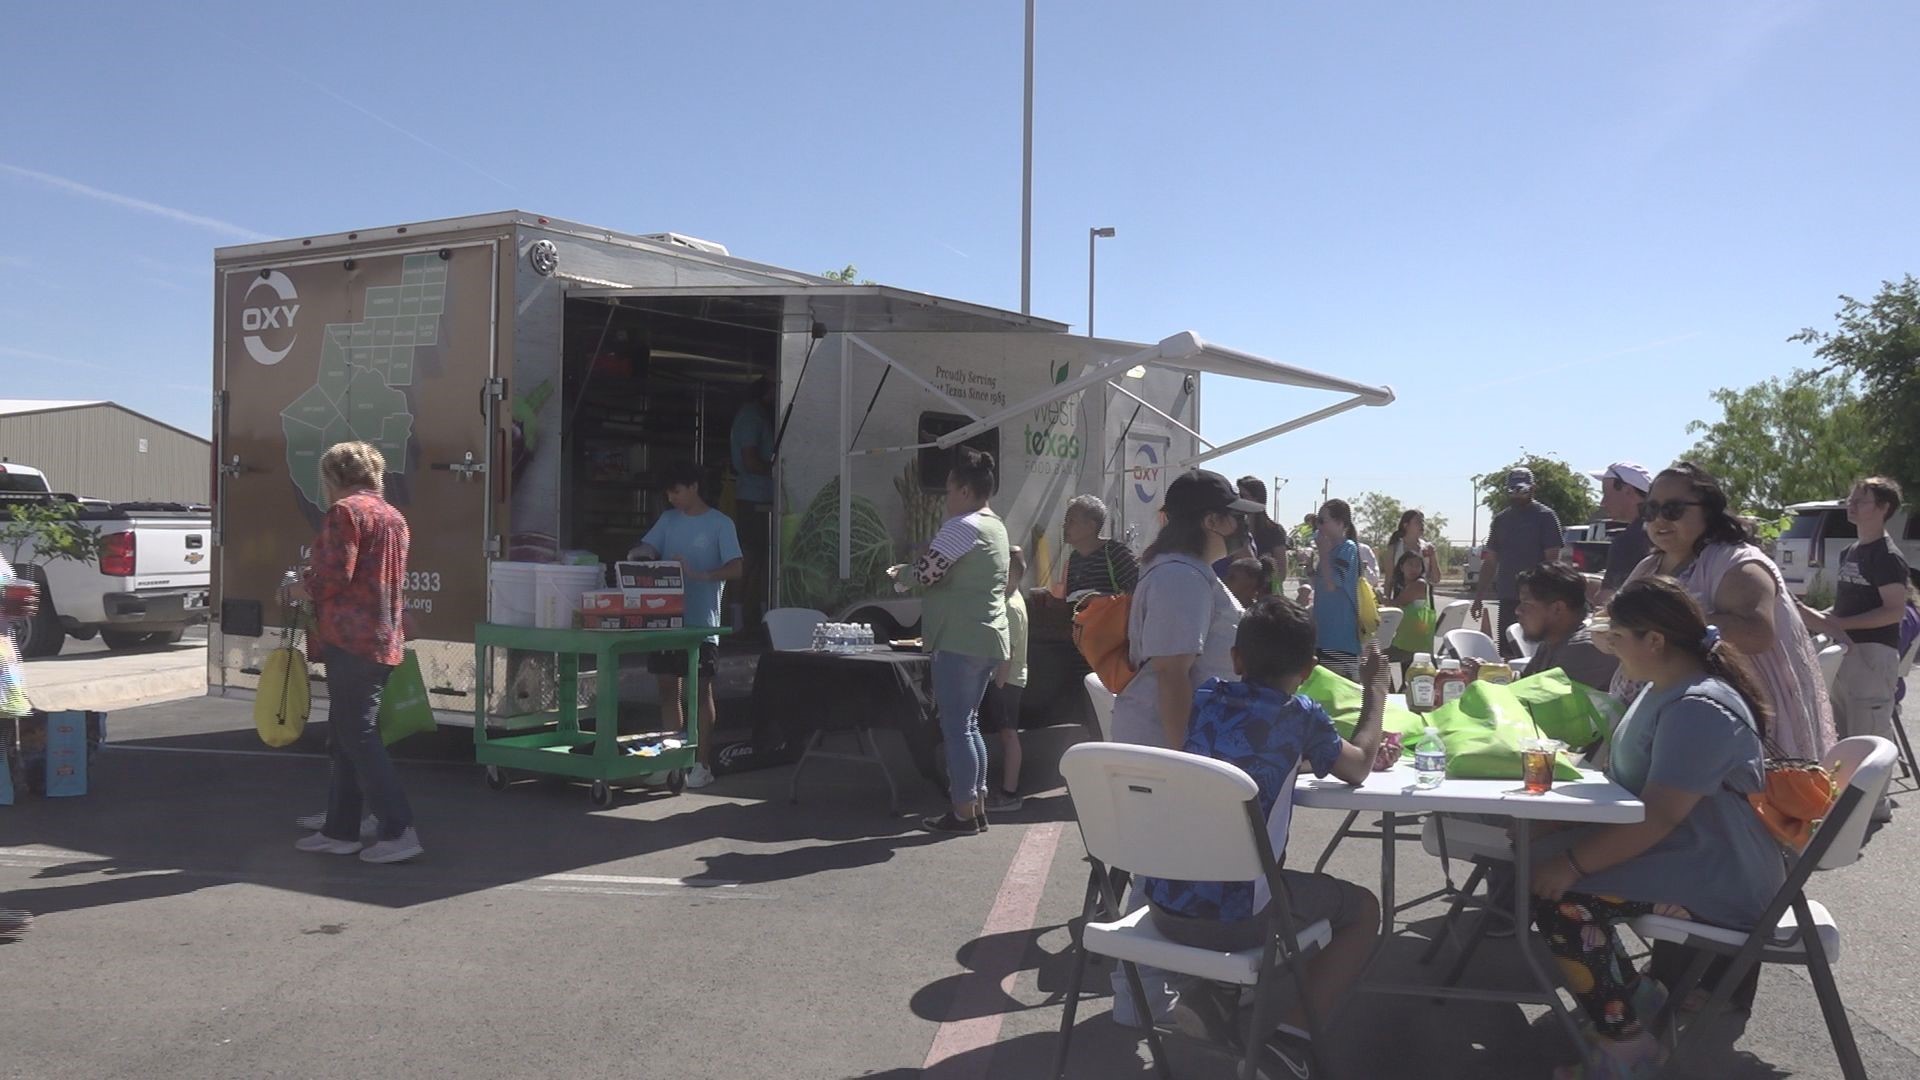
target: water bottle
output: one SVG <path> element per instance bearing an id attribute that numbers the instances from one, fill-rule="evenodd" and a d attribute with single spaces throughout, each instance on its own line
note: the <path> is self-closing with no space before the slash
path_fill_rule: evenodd
<path id="1" fill-rule="evenodd" d="M 1436 728 L 1427 727 L 1414 749 L 1414 765 L 1416 772 L 1416 790 L 1428 790 L 1438 788 L 1445 776 L 1447 764 L 1446 750 Z"/>

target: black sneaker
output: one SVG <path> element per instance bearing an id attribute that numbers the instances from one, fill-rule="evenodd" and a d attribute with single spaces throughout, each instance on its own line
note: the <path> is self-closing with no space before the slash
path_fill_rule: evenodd
<path id="1" fill-rule="evenodd" d="M 921 825 L 923 829 L 936 834 L 949 835 L 973 835 L 985 831 L 984 819 L 958 818 L 950 811 L 941 815 L 922 818 Z"/>
<path id="2" fill-rule="evenodd" d="M 1260 1075 L 1271 1080 L 1308 1080 L 1312 1077 L 1310 1041 L 1282 1032 L 1274 1032 L 1265 1042 L 1264 1051 L 1260 1057 Z"/>

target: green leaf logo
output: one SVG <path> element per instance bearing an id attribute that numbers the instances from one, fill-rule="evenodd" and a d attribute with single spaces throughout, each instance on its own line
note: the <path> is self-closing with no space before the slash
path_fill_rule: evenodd
<path id="1" fill-rule="evenodd" d="M 1065 382 L 1068 377 L 1068 364 L 1063 362 L 1054 374 L 1054 384 L 1058 385 Z"/>

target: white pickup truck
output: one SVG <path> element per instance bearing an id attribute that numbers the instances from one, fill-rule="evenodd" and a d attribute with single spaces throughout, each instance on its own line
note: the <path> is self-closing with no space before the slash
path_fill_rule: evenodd
<path id="1" fill-rule="evenodd" d="M 209 620 L 211 516 L 207 508 L 173 503 L 111 503 L 56 494 L 40 471 L 12 463 L 0 464 L 0 515 L 15 505 L 61 506 L 70 508 L 70 521 L 100 537 L 98 560 L 86 562 L 38 557 L 31 538 L 6 554 L 22 577 L 40 583 L 43 592 L 38 616 L 27 624 L 18 645 L 27 658 L 57 655 L 68 636 L 85 641 L 98 633 L 110 650 L 179 641 L 188 627 Z"/>

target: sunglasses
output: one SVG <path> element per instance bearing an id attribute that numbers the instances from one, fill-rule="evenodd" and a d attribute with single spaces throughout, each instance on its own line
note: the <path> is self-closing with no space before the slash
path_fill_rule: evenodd
<path id="1" fill-rule="evenodd" d="M 1687 508 L 1704 505 L 1699 501 L 1676 500 L 1663 503 L 1649 498 L 1643 505 L 1642 519 L 1651 522 L 1661 517 L 1670 522 L 1677 522 L 1685 515 Z"/>

